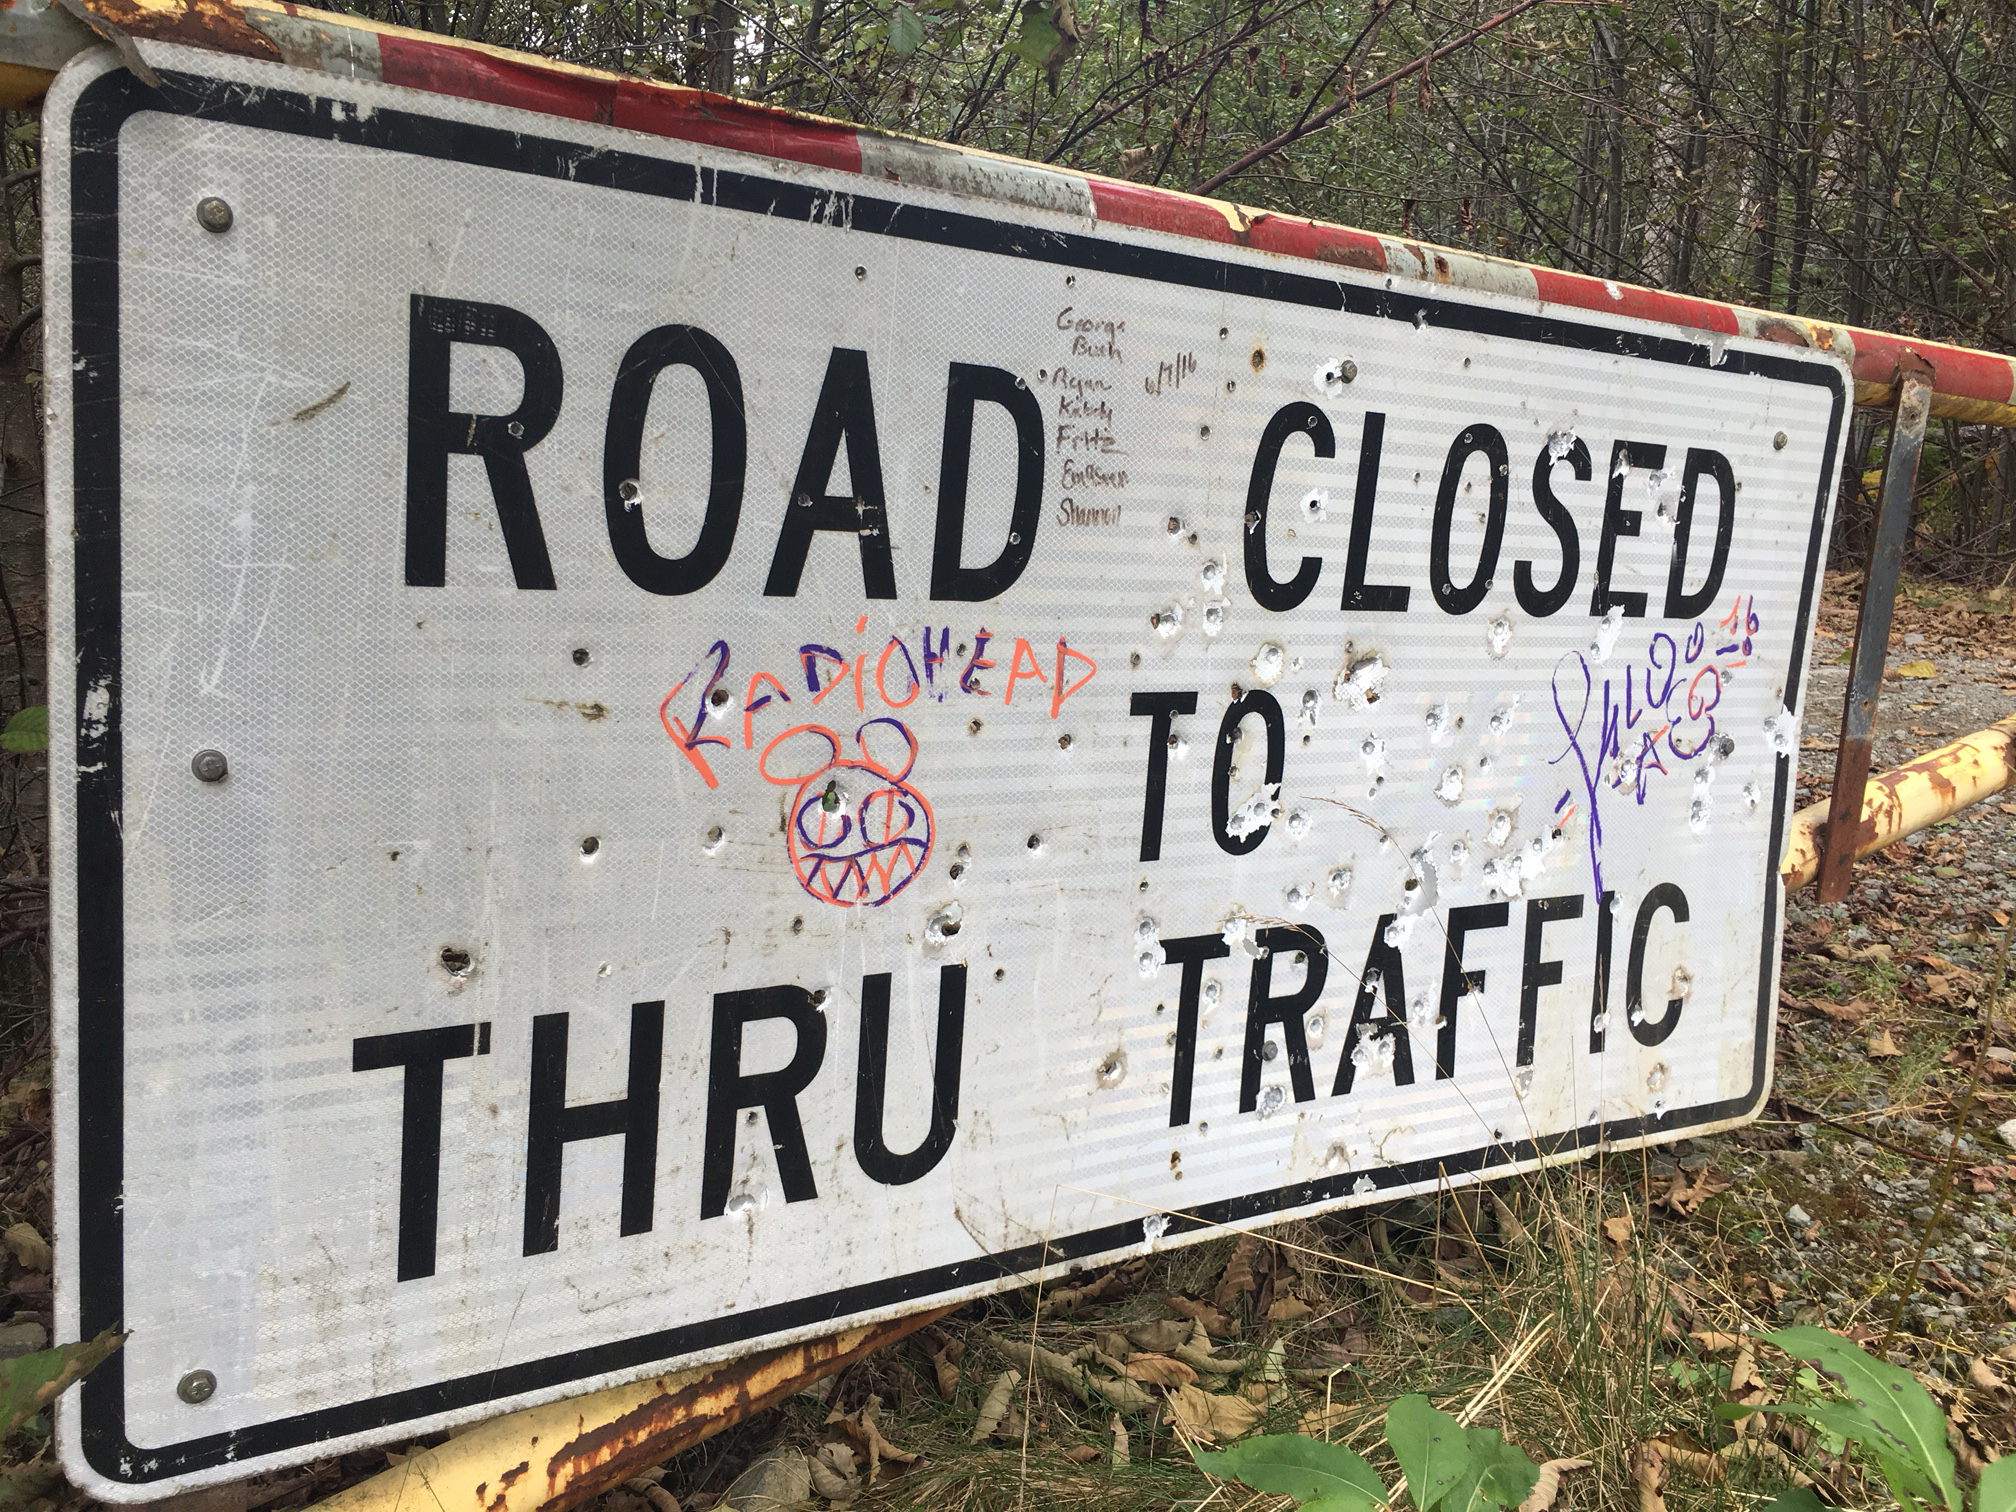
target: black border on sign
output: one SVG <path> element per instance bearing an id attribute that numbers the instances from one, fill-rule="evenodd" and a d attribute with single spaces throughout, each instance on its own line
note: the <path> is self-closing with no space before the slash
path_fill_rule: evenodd
<path id="1" fill-rule="evenodd" d="M 85 86 L 72 109 L 70 150 L 76 687 L 77 1143 L 80 1334 L 87 1338 L 123 1321 L 123 956 L 119 279 L 119 137 L 126 120 L 153 112 L 475 166 L 912 241 L 1365 317 L 1428 322 L 1446 329 L 1829 388 L 1833 403 L 1786 683 L 1785 706 L 1796 707 L 1847 395 L 1835 366 L 1750 350 L 1712 354 L 1709 341 L 1449 300 L 1417 288 L 1372 288 L 1294 269 L 1044 227 L 803 184 L 754 171 L 730 171 L 376 106 L 364 117 L 334 99 L 162 70 L 158 91 L 120 68 Z M 88 1463 L 109 1480 L 137 1485 L 689 1355 L 765 1335 L 843 1320 L 1139 1242 L 1137 1220 L 1011 1250 L 297 1415 L 154 1449 L 125 1438 L 123 1354 L 114 1354 L 81 1384 L 82 1443 Z M 1650 1119 L 1584 1126 L 1542 1140 L 1509 1142 L 1374 1172 L 1352 1172 L 1198 1206 L 1179 1216 L 1203 1225 L 1241 1221 L 1342 1198 L 1367 1174 L 1381 1190 L 1653 1133 Z M 1778 917 L 1777 859 L 1783 846 L 1791 760 L 1777 758 L 1760 949 L 1760 996 L 1751 1088 L 1741 1097 L 1673 1112 L 1655 1122 L 1668 1134 L 1750 1112 L 1764 1091 Z M 109 689 L 103 720 L 86 720 L 87 694 Z"/>

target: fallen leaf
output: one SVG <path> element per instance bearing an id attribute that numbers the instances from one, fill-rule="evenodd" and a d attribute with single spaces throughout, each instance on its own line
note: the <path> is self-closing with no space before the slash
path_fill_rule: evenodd
<path id="1" fill-rule="evenodd" d="M 1265 1315 L 1269 1322 L 1290 1322 L 1313 1315 L 1314 1310 L 1309 1304 L 1298 1297 L 1288 1294 L 1276 1296 Z"/>
<path id="2" fill-rule="evenodd" d="M 1858 998 L 1842 1005 L 1817 999 L 1803 1001 L 1800 1006 L 1822 1015 L 1835 1022 L 1853 1025 L 1864 1019 L 1872 1010 L 1870 1005 Z"/>
<path id="3" fill-rule="evenodd" d="M 1546 1512 L 1553 1504 L 1558 1494 L 1561 1477 L 1564 1473 L 1590 1468 L 1593 1462 L 1584 1459 L 1572 1458 L 1545 1461 L 1541 1465 L 1533 1489 L 1519 1506 L 1516 1512 Z"/>
<path id="4" fill-rule="evenodd" d="M 1705 1169 L 1691 1179 L 1684 1169 L 1676 1168 L 1670 1179 L 1668 1191 L 1662 1200 L 1665 1205 L 1682 1216 L 1692 1216 L 1711 1197 L 1730 1189 L 1732 1182 L 1711 1168 Z"/>
<path id="5" fill-rule="evenodd" d="M 1181 1296 L 1169 1296 L 1166 1301 L 1171 1310 L 1183 1317 L 1202 1324 L 1209 1334 L 1217 1338 L 1229 1338 L 1239 1333 L 1239 1324 L 1225 1312 L 1212 1304 Z"/>
<path id="6" fill-rule="evenodd" d="M 992 1435 L 1000 1426 L 1010 1407 L 1015 1389 L 1023 1380 L 1020 1372 L 1009 1368 L 995 1378 L 982 1402 L 970 1442 L 979 1444 Z"/>
<path id="7" fill-rule="evenodd" d="M 1640 1512 L 1667 1512 L 1663 1491 L 1666 1476 L 1663 1446 L 1656 1440 L 1647 1440 L 1632 1458 L 1632 1473 L 1638 1489 Z"/>
<path id="8" fill-rule="evenodd" d="M 1193 1385 L 1183 1385 L 1169 1391 L 1167 1399 L 1172 1414 L 1185 1431 L 1195 1438 L 1224 1443 L 1252 1430 L 1265 1412 L 1264 1404 L 1242 1395 L 1208 1393 Z"/>
<path id="9" fill-rule="evenodd" d="M 1076 1464 L 1085 1464 L 1097 1459 L 1101 1451 L 1094 1445 L 1079 1445 L 1063 1451 L 1063 1458 Z"/>
<path id="10" fill-rule="evenodd" d="M 1934 663 L 1924 660 L 1917 660 L 1900 664 L 1894 670 L 1894 674 L 1897 678 L 1919 680 L 1935 678 L 1938 674 Z"/>
<path id="11" fill-rule="evenodd" d="M 861 1490 L 855 1452 L 849 1444 L 834 1442 L 821 1445 L 816 1453 L 808 1457 L 808 1467 L 814 1491 L 837 1505 L 845 1505 L 852 1502 Z"/>
<path id="12" fill-rule="evenodd" d="M 1128 1325 L 1125 1330 L 1126 1337 L 1137 1348 L 1150 1353 L 1166 1353 L 1190 1340 L 1193 1330 L 1193 1322 L 1185 1317 Z"/>
<path id="13" fill-rule="evenodd" d="M 1895 1043 L 1889 1030 L 1879 1026 L 1871 1032 L 1867 1042 L 1867 1053 L 1870 1058 L 1899 1058 L 1903 1053 Z"/>
<path id="14" fill-rule="evenodd" d="M 12 1253 L 19 1264 L 30 1271 L 47 1272 L 52 1269 L 53 1257 L 49 1244 L 29 1222 L 16 1222 L 0 1233 L 0 1239 Z"/>
<path id="15" fill-rule="evenodd" d="M 1747 1336 L 1740 1333 L 1713 1331 L 1697 1331 L 1688 1335 L 1707 1353 L 1721 1353 L 1742 1349 L 1748 1342 Z"/>
<path id="16" fill-rule="evenodd" d="M 828 1426 L 837 1427 L 851 1439 L 856 1450 L 867 1459 L 865 1482 L 873 1485 L 884 1462 L 902 1465 L 914 1463 L 920 1457 L 915 1453 L 902 1450 L 888 1441 L 879 1430 L 878 1418 L 882 1410 L 882 1398 L 872 1395 L 853 1414 L 831 1413 L 826 1421 Z"/>
<path id="17" fill-rule="evenodd" d="M 1611 1243 L 1621 1248 L 1628 1243 L 1633 1231 L 1632 1221 L 1628 1215 L 1604 1219 L 1602 1225 L 1605 1237 Z"/>
<path id="18" fill-rule="evenodd" d="M 1254 1262 L 1259 1251 L 1259 1243 L 1252 1234 L 1241 1234 L 1232 1255 L 1225 1266 L 1213 1293 L 1212 1300 L 1218 1308 L 1229 1308 L 1240 1296 L 1254 1292 L 1258 1284 Z"/>
<path id="19" fill-rule="evenodd" d="M 1130 1463 L 1131 1453 L 1129 1433 L 1119 1412 L 1112 1413 L 1110 1425 L 1112 1437 L 1111 1451 L 1113 1462 L 1117 1465 L 1126 1465 Z"/>
<path id="20" fill-rule="evenodd" d="M 1993 1393 L 2007 1390 L 2006 1383 L 1990 1368 L 1984 1359 L 1976 1358 L 1970 1364 L 1968 1374 L 1970 1382 L 1979 1389 Z"/>
<path id="21" fill-rule="evenodd" d="M 1198 1372 L 1191 1366 L 1165 1354 L 1137 1354 L 1125 1364 L 1125 1370 L 1130 1377 L 1149 1385 L 1167 1387 L 1194 1383 L 1198 1378 Z"/>
<path id="22" fill-rule="evenodd" d="M 1489 1193 L 1492 1209 L 1501 1235 L 1511 1244 L 1522 1245 L 1526 1242 L 1527 1232 L 1524 1225 L 1506 1202 L 1494 1191 Z"/>

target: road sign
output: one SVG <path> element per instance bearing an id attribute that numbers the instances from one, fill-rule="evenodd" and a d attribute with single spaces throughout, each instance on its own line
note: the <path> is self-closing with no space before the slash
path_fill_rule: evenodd
<path id="1" fill-rule="evenodd" d="M 1105 224 L 1038 173 L 975 158 L 972 179 L 937 189 L 184 49 L 150 48 L 159 91 L 96 58 L 71 67 L 46 112 L 51 367 L 51 572 L 58 839 L 62 1297 L 66 1327 L 132 1331 L 62 1424 L 69 1464 L 103 1496 L 151 1495 L 567 1393 L 1242 1225 L 1743 1120 L 1766 1094 L 1778 929 L 1778 859 L 1847 391 L 1835 360 Z"/>

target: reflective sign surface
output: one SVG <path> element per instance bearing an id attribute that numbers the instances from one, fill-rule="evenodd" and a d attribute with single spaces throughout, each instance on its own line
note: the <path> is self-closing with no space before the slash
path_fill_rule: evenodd
<path id="1" fill-rule="evenodd" d="M 94 61 L 68 74 L 49 104 L 52 364 L 52 622 L 59 847 L 62 1288 L 68 1328 L 133 1332 L 64 1419 L 69 1464 L 108 1496 L 156 1493 L 1013 1283 L 1036 1271 L 1581 1151 L 1741 1120 L 1766 1094 L 1779 894 L 1805 656 L 1845 411 L 1843 369 L 1821 355 L 1567 313 L 968 197 L 287 69 L 160 49 L 161 95 Z M 216 1376 L 207 1401 L 177 1395 L 192 1370 Z"/>

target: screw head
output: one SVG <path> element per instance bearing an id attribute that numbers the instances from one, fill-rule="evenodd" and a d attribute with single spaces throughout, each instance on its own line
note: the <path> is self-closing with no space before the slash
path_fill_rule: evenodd
<path id="1" fill-rule="evenodd" d="M 209 196 L 200 200 L 196 208 L 196 216 L 200 226 L 213 233 L 222 233 L 230 229 L 234 220 L 234 214 L 228 202 L 217 196 Z"/>
<path id="2" fill-rule="evenodd" d="M 1353 382 L 1358 374 L 1358 367 L 1355 361 L 1346 359 L 1341 365 L 1338 371 L 1341 378 L 1345 383 Z"/>
<path id="3" fill-rule="evenodd" d="M 194 776 L 203 782 L 214 783 L 222 781 L 228 773 L 227 759 L 222 752 L 214 749 L 204 749 L 194 755 L 191 762 L 191 769 Z"/>
<path id="4" fill-rule="evenodd" d="M 177 1394 L 182 1401 L 191 1405 L 199 1405 L 209 1400 L 217 1390 L 217 1377 L 208 1369 L 196 1369 L 185 1374 L 178 1383 Z"/>
<path id="5" fill-rule="evenodd" d="M 1787 446 L 1789 439 L 1785 432 L 1779 431 L 1774 435 L 1773 444 L 1774 450 L 1782 450 Z"/>

